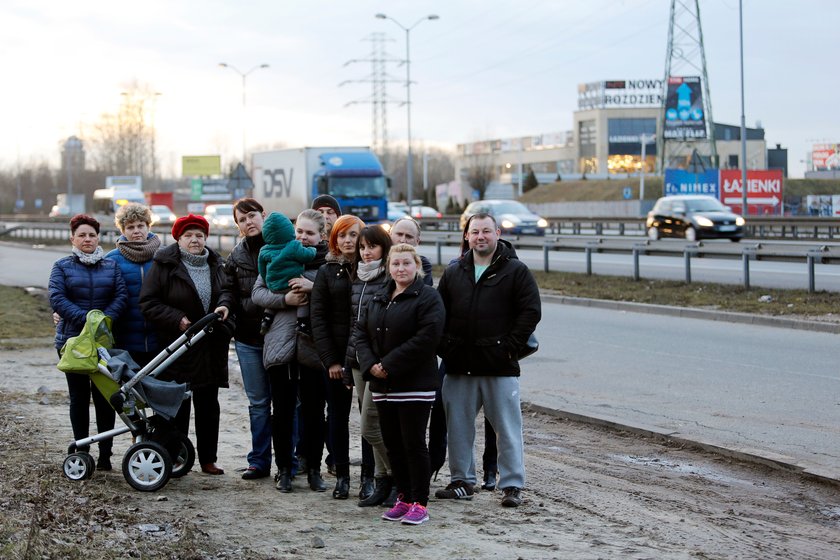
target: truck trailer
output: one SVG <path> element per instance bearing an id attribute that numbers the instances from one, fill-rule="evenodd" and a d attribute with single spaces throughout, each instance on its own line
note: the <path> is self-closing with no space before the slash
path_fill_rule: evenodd
<path id="1" fill-rule="evenodd" d="M 304 147 L 255 153 L 252 160 L 254 196 L 264 207 L 267 212 L 280 212 L 293 219 L 303 210 L 311 207 L 312 200 L 321 194 L 329 194 L 336 198 L 343 213 L 355 215 L 370 224 L 387 222 L 387 204 L 390 182 L 375 154 L 368 147 Z"/>

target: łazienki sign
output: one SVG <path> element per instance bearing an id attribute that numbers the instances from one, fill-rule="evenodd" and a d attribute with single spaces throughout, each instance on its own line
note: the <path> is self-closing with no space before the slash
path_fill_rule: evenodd
<path id="1" fill-rule="evenodd" d="M 638 107 L 654 107 L 663 105 L 663 79 L 631 79 L 629 80 L 609 80 L 578 85 L 579 100 L 578 105 L 581 110 L 600 108 Z"/>
<path id="2" fill-rule="evenodd" d="M 742 171 L 737 169 L 727 170 L 710 169 L 700 173 L 694 173 L 681 169 L 665 169 L 664 196 L 692 194 L 708 195 L 717 198 L 725 205 L 730 206 L 735 213 L 743 214 Z M 783 212 L 783 175 L 781 170 L 751 170 L 747 170 L 747 203 L 750 215 L 777 215 Z"/>

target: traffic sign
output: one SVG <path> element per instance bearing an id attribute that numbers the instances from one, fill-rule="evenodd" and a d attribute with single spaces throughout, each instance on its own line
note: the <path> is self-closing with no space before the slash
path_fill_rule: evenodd
<path id="1" fill-rule="evenodd" d="M 717 198 L 719 190 L 719 178 L 717 169 L 710 169 L 700 173 L 693 173 L 689 171 L 681 169 L 665 169 L 665 175 L 664 196 L 692 194 L 700 194 L 712 196 Z"/>
<path id="2" fill-rule="evenodd" d="M 782 213 L 783 201 L 783 179 L 781 170 L 747 170 L 747 200 L 748 210 L 745 214 L 758 215 L 778 215 Z M 744 214 L 743 207 L 742 170 L 720 170 L 721 200 L 724 204 L 731 207 L 734 212 Z"/>

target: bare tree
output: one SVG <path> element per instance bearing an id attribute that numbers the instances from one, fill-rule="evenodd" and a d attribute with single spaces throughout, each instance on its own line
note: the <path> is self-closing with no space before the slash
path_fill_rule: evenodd
<path id="1" fill-rule="evenodd" d="M 415 187 L 413 194 L 414 198 L 424 200 L 426 205 L 435 206 L 434 186 L 454 179 L 454 169 L 453 154 L 446 150 L 438 148 L 424 149 L 422 145 L 415 150 L 413 148 L 413 183 Z M 391 198 L 395 200 L 405 200 L 407 196 L 407 154 L 405 150 L 389 150 L 383 154 L 378 154 L 385 167 L 387 174 L 392 178 L 392 189 Z M 423 192 L 423 153 L 427 153 L 427 192 Z"/>
<path id="2" fill-rule="evenodd" d="M 467 168 L 467 180 L 472 190 L 478 193 L 478 199 L 483 200 L 487 189 L 489 185 L 495 177 L 495 167 L 491 155 L 487 154 L 477 154 L 469 157 L 469 164 Z"/>
<path id="3" fill-rule="evenodd" d="M 156 179 L 159 169 L 155 145 L 155 133 L 153 118 L 157 95 L 151 87 L 132 82 L 122 94 L 122 102 L 117 114 L 103 114 L 100 119 L 93 127 L 94 131 L 88 141 L 94 167 L 113 175 L 141 175 L 145 180 Z"/>

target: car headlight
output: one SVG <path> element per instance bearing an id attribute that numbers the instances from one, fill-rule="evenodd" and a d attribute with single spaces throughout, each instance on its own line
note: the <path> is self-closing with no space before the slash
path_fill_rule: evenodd
<path id="1" fill-rule="evenodd" d="M 745 219 L 741 216 L 737 216 L 735 222 L 737 226 L 744 226 L 745 224 Z"/>
<path id="2" fill-rule="evenodd" d="M 515 227 L 515 225 L 512 221 L 508 219 L 504 219 L 503 221 L 502 219 L 501 226 L 504 228 L 509 229 Z"/>
<path id="3" fill-rule="evenodd" d="M 546 219 L 540 218 L 537 222 L 538 227 L 543 228 L 544 228 L 548 227 L 548 223 Z"/>
<path id="4" fill-rule="evenodd" d="M 705 227 L 713 227 L 714 223 L 709 218 L 703 216 L 699 216 L 695 217 L 695 222 L 696 222 L 698 226 Z"/>

